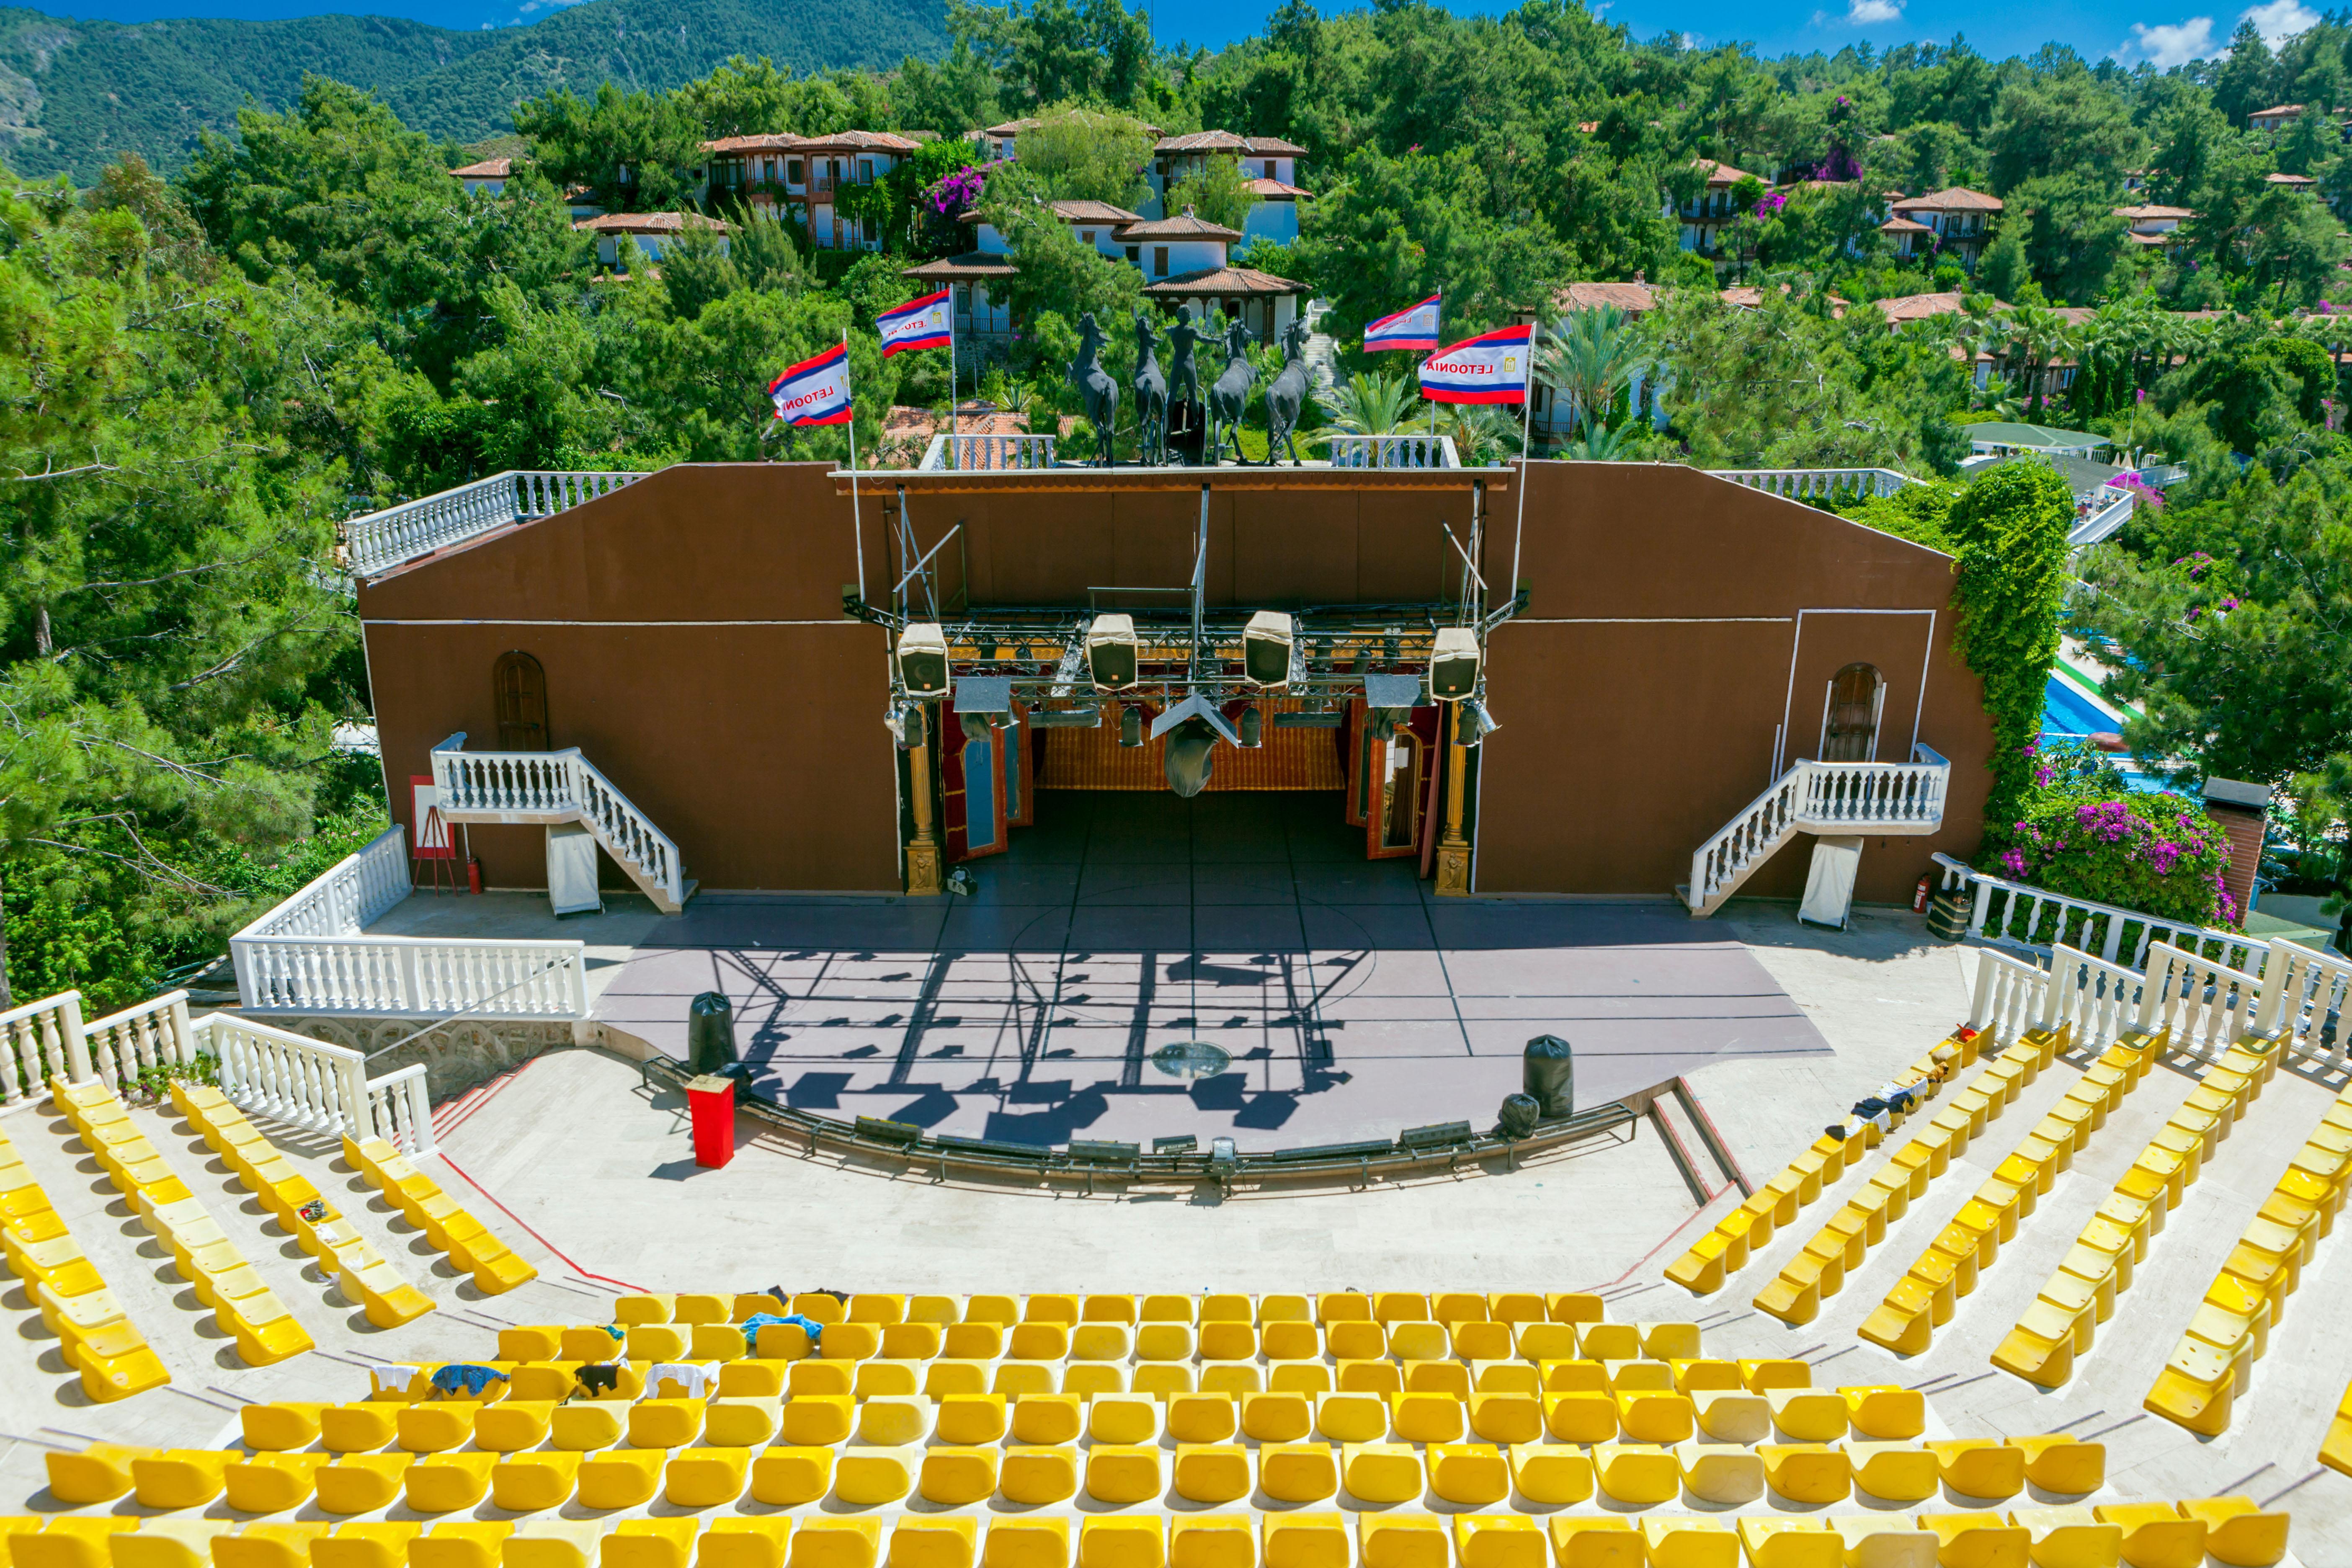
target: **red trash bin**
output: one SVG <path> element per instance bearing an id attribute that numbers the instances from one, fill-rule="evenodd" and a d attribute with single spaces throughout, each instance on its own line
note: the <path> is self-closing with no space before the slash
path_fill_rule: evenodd
<path id="1" fill-rule="evenodd" d="M 734 1152 L 734 1079 L 720 1075 L 705 1075 L 690 1079 L 686 1088 L 689 1106 L 694 1157 L 698 1166 L 715 1169 L 730 1163 Z"/>

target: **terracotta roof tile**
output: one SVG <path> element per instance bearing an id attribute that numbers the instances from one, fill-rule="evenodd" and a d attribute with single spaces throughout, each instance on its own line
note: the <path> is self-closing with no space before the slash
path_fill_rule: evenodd
<path id="1" fill-rule="evenodd" d="M 1147 285 L 1141 291 L 1150 297 L 1233 296 L 1303 294 L 1307 291 L 1307 285 L 1246 268 L 1227 267 L 1183 274 Z"/>
<path id="2" fill-rule="evenodd" d="M 1212 223 L 1187 210 L 1179 216 L 1154 220 L 1139 220 L 1126 226 L 1119 235 L 1122 240 L 1202 239 L 1221 239 L 1229 242 L 1242 237 L 1239 231 Z"/>
<path id="3" fill-rule="evenodd" d="M 2004 210 L 2004 204 L 1998 198 L 1964 187 L 1951 187 L 1920 196 L 1908 198 L 1895 204 L 1895 211 L 1919 210 L 1943 212 L 1978 211 L 1997 213 Z"/>
<path id="4" fill-rule="evenodd" d="M 448 171 L 452 178 L 503 179 L 510 176 L 517 160 L 509 157 L 499 157 L 486 160 Z"/>

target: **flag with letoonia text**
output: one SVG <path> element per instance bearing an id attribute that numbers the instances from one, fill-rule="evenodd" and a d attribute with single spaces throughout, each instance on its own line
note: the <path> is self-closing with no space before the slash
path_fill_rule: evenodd
<path id="1" fill-rule="evenodd" d="M 950 289 L 943 289 L 878 313 L 876 318 L 885 359 L 900 352 L 947 347 L 950 343 Z"/>
<path id="2" fill-rule="evenodd" d="M 1532 351 L 1532 326 L 1519 325 L 1492 331 L 1438 349 L 1419 368 L 1422 395 L 1432 402 L 1479 404 L 1519 403 L 1526 400 Z"/>
<path id="3" fill-rule="evenodd" d="M 1363 349 L 1366 353 L 1393 350 L 1433 351 L 1438 348 L 1442 296 L 1433 295 L 1409 308 L 1370 323 L 1364 331 Z"/>
<path id="4" fill-rule="evenodd" d="M 769 395 L 775 406 L 777 418 L 792 426 L 820 426 L 849 423 L 854 414 L 847 347 L 843 343 L 786 369 L 770 384 Z"/>

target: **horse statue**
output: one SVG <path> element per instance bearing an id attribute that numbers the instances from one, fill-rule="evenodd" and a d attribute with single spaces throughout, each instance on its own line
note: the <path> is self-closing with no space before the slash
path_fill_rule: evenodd
<path id="1" fill-rule="evenodd" d="M 1295 467 L 1302 466 L 1295 441 L 1294 430 L 1307 397 L 1308 376 L 1303 352 L 1308 331 L 1304 319 L 1295 319 L 1281 336 L 1286 356 L 1284 365 L 1268 384 L 1265 395 L 1268 426 L 1268 467 L 1276 464 L 1278 449 L 1286 446 Z"/>
<path id="2" fill-rule="evenodd" d="M 1156 359 L 1156 334 L 1149 314 L 1139 310 L 1133 318 L 1137 337 L 1137 367 L 1130 385 L 1138 419 L 1138 460 L 1148 465 L 1165 464 L 1169 396 L 1169 384 Z"/>
<path id="3" fill-rule="evenodd" d="M 1068 382 L 1079 392 L 1084 414 L 1098 437 L 1095 466 L 1109 467 L 1115 464 L 1115 438 L 1118 394 L 1117 381 L 1100 365 L 1097 355 L 1105 341 L 1091 311 L 1079 317 L 1079 356 L 1067 366 Z"/>
<path id="4" fill-rule="evenodd" d="M 1258 377 L 1246 354 L 1247 329 L 1237 320 L 1224 330 L 1227 362 L 1209 392 L 1210 424 L 1206 459 L 1213 465 L 1221 460 L 1224 437 L 1231 435 L 1237 460 L 1243 460 L 1239 432 L 1250 394 Z"/>

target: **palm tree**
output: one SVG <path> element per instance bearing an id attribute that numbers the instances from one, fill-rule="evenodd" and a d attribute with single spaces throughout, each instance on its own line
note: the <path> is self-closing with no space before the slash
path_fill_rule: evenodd
<path id="1" fill-rule="evenodd" d="M 1580 433 L 1559 448 L 1556 455 L 1566 459 L 1586 461 L 1623 461 L 1631 446 L 1629 433 L 1634 426 L 1631 420 L 1613 427 L 1596 422 L 1587 425 Z"/>
<path id="2" fill-rule="evenodd" d="M 1600 420 L 1633 375 L 1649 368 L 1651 357 L 1625 312 L 1612 306 L 1580 310 L 1558 319 L 1547 331 L 1538 347 L 1538 370 L 1542 378 L 1570 401 L 1576 431 Z"/>
<path id="3" fill-rule="evenodd" d="M 1517 450 L 1520 422 L 1499 405 L 1467 404 L 1440 405 L 1438 433 L 1453 439 L 1458 461 L 1466 466 L 1482 466 L 1499 460 Z"/>
<path id="4" fill-rule="evenodd" d="M 1385 435 L 1407 433 L 1426 416 L 1420 399 L 1402 374 L 1377 371 L 1354 374 L 1334 388 L 1325 424 L 1331 432 L 1357 435 Z"/>
<path id="5" fill-rule="evenodd" d="M 2027 395 L 2029 414 L 2037 416 L 2046 409 L 2051 361 L 2063 352 L 2067 331 L 2065 321 L 2053 310 L 2038 306 L 2027 305 L 2015 308 L 2011 316 L 2009 342 L 2012 367 Z"/>

